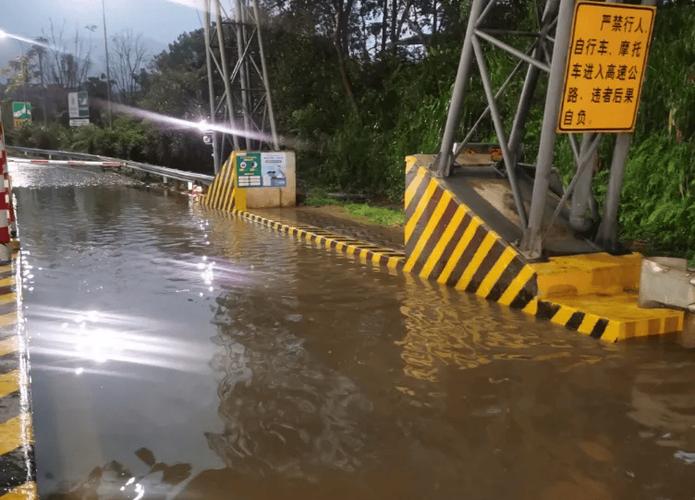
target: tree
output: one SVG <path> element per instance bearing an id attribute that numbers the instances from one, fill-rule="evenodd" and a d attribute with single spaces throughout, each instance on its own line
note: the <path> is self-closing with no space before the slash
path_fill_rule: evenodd
<path id="1" fill-rule="evenodd" d="M 76 27 L 74 36 L 66 37 L 65 30 L 65 20 L 59 28 L 54 24 L 53 20 L 49 20 L 49 28 L 47 33 L 42 29 L 43 37 L 48 43 L 48 56 L 47 67 L 48 83 L 57 85 L 65 89 L 75 89 L 80 87 L 85 81 L 92 65 L 91 58 L 91 45 L 85 42 Z"/>
<path id="2" fill-rule="evenodd" d="M 144 68 L 148 57 L 148 53 L 143 41 L 142 34 L 136 34 L 131 30 L 126 30 L 112 37 L 112 51 L 114 55 L 111 66 L 111 75 L 114 81 L 122 102 L 129 105 L 134 103 L 137 91 L 139 90 L 139 79 Z"/>

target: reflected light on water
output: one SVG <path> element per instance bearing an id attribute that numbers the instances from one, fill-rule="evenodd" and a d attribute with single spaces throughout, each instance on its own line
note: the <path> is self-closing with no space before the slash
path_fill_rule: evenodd
<path id="1" fill-rule="evenodd" d="M 108 362 L 115 362 L 144 365 L 185 372 L 200 372 L 205 369 L 210 353 L 197 343 L 185 341 L 157 333 L 175 330 L 175 326 L 139 317 L 128 316 L 93 310 L 85 311 L 46 307 L 40 307 L 33 310 L 33 321 L 40 325 L 35 331 L 40 331 L 43 338 L 41 344 L 35 346 L 33 352 L 50 357 L 49 366 L 33 365 L 40 369 L 65 370 L 81 376 L 84 372 L 95 373 L 111 373 L 97 367 Z M 87 361 L 96 365 L 91 368 L 86 366 L 61 367 L 59 362 L 70 359 Z"/>

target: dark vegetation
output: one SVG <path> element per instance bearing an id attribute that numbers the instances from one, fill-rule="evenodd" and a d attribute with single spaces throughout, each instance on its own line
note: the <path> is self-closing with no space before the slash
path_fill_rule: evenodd
<path id="1" fill-rule="evenodd" d="M 265 40 L 280 133 L 299 140 L 303 147 L 298 151 L 300 183 L 308 190 L 364 193 L 377 203 L 399 203 L 403 193 L 403 159 L 406 154 L 437 151 L 470 2 L 449 0 L 266 0 Z M 659 3 L 647 77 L 624 186 L 621 219 L 624 239 L 641 242 L 643 249 L 695 257 L 695 3 L 691 0 L 670 0 Z M 11 132 L 10 143 L 46 148 L 64 148 L 152 162 L 183 169 L 210 171 L 210 153 L 197 132 L 177 129 L 122 116 L 116 118 L 112 128 L 105 127 L 103 110 L 93 110 L 93 126 L 70 130 L 62 106 L 57 104 L 47 122 Z M 196 121 L 206 115 L 207 91 L 202 32 L 185 33 L 134 75 L 134 81 L 114 81 L 119 101 L 155 112 Z M 499 26 L 533 24 L 535 5 L 531 2 L 505 2 L 488 18 Z M 23 82 L 39 87 L 35 53 L 8 70 L 5 99 L 17 98 Z M 493 82 L 498 86 L 515 62 L 500 51 L 486 49 Z M 485 105 L 480 82 L 473 81 L 465 103 L 463 123 L 474 121 Z M 539 105 L 526 130 L 525 161 L 533 164 L 541 116 Z M 595 182 L 597 199 L 601 203 L 607 179 L 609 138 L 602 149 L 604 156 Z M 105 98 L 104 78 L 90 78 L 82 84 L 93 98 Z M 556 158 L 557 167 L 568 177 L 570 151 L 561 139 Z M 491 125 L 484 124 L 475 140 L 494 141 Z M 502 115 L 512 117 L 513 99 L 500 101 Z M 516 95 L 521 82 L 511 85 L 510 95 Z M 131 33 L 120 42 L 135 44 Z M 543 88 L 535 96 L 542 103 Z"/>

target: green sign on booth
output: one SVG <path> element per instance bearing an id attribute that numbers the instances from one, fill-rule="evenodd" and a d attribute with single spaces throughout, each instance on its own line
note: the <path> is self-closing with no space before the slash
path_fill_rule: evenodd
<path id="1" fill-rule="evenodd" d="M 287 167 L 285 154 L 280 152 L 249 152 L 245 153 L 239 153 L 236 158 L 236 168 L 238 183 L 238 187 L 243 188 L 280 187 L 286 187 L 287 183 L 286 170 Z"/>

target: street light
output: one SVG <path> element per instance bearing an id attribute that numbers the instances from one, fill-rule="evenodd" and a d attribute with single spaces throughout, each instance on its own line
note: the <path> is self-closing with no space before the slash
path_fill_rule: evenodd
<path id="1" fill-rule="evenodd" d="M 109 62 L 108 41 L 107 28 L 106 21 L 105 0 L 102 0 L 102 15 L 104 38 L 104 45 L 106 65 L 107 93 L 107 106 L 109 126 L 112 127 L 112 112 L 111 89 L 110 66 Z"/>

